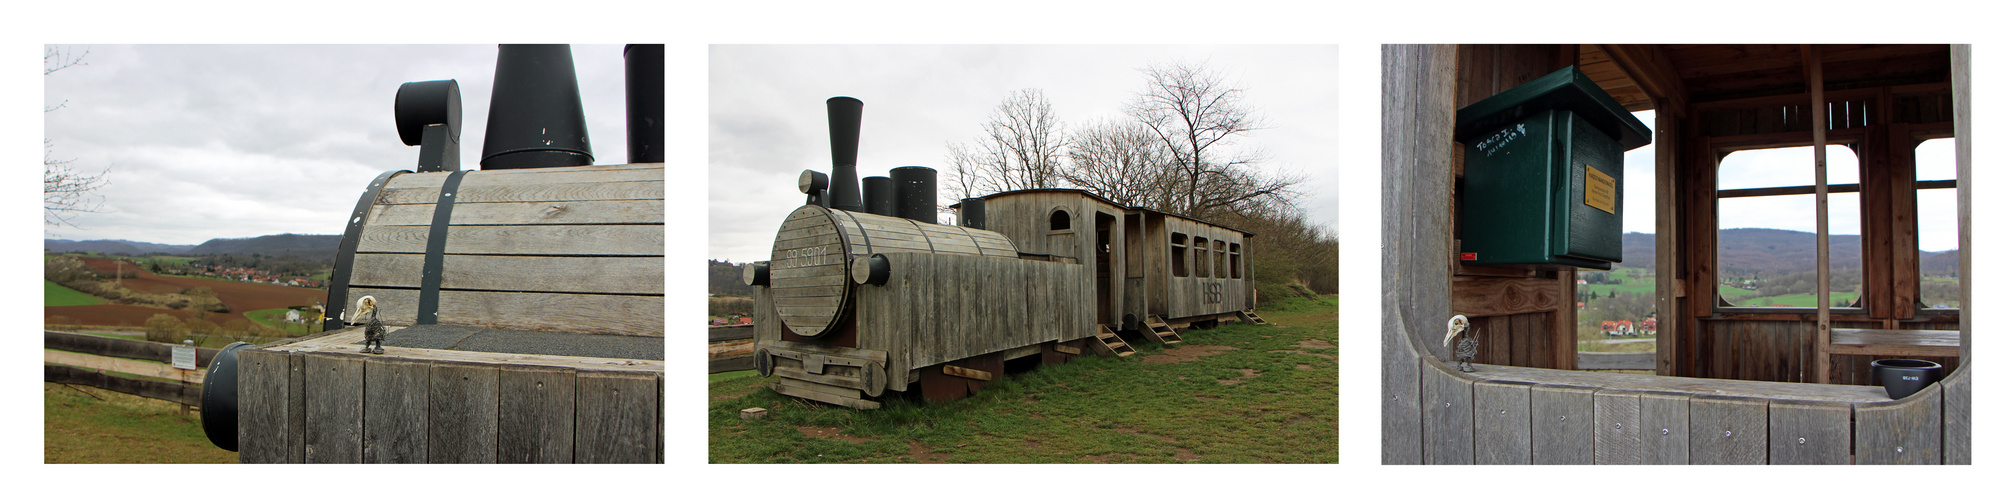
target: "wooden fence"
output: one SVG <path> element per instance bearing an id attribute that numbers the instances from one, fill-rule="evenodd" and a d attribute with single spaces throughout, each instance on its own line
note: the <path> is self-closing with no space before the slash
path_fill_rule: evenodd
<path id="1" fill-rule="evenodd" d="M 752 354 L 753 336 L 754 332 L 753 325 L 711 326 L 708 331 L 709 351 L 709 373 L 718 373 L 753 369 Z"/>
<path id="2" fill-rule="evenodd" d="M 178 370 L 170 365 L 174 345 L 161 343 L 45 330 L 45 382 L 84 385 L 137 396 L 194 406 L 199 406 L 203 372 L 218 349 L 197 348 L 197 370 Z"/>

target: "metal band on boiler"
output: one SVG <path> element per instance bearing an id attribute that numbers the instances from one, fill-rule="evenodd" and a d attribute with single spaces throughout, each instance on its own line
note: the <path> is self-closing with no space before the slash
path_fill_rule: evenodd
<path id="1" fill-rule="evenodd" d="M 352 273 L 356 248 L 359 244 L 362 229 L 367 222 L 369 212 L 389 179 L 400 173 L 409 173 L 409 170 L 393 170 L 382 173 L 374 179 L 359 199 L 345 230 L 340 244 L 336 262 L 330 275 L 330 288 L 324 308 L 325 315 L 323 325 L 324 331 L 338 330 L 344 326 L 341 319 L 347 302 L 349 283 Z"/>
<path id="2" fill-rule="evenodd" d="M 462 170 L 450 173 L 441 186 L 429 231 L 422 272 L 415 325 L 428 325 L 437 324 L 438 317 L 439 291 L 442 279 L 442 270 L 449 222 L 454 204 L 454 195 L 463 176 L 472 171 Z"/>

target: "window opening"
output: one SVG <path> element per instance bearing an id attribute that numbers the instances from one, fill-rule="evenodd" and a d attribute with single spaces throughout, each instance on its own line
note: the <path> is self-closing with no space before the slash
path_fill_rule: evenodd
<path id="1" fill-rule="evenodd" d="M 1184 233 L 1171 233 L 1170 240 L 1171 243 L 1169 252 L 1171 263 L 1173 276 L 1178 277 L 1187 277 L 1188 273 L 1186 263 L 1186 249 L 1187 237 Z"/>
<path id="2" fill-rule="evenodd" d="M 1769 307 L 1816 308 L 1816 207 L 1812 147 L 1799 147 L 1736 151 L 1720 160 L 1718 175 L 1718 296 L 1722 304 L 1737 307 Z M 1863 248 L 1858 179 L 1859 166 L 1855 151 L 1843 145 L 1829 145 L 1826 151 L 1829 197 L 1830 306 L 1834 308 L 1860 308 Z"/>
<path id="3" fill-rule="evenodd" d="M 1960 275 L 1957 194 L 1954 138 L 1939 138 L 1925 141 L 1915 147 L 1915 214 L 1919 259 L 1919 288 L 1918 305 L 1923 309 L 1960 309 Z"/>

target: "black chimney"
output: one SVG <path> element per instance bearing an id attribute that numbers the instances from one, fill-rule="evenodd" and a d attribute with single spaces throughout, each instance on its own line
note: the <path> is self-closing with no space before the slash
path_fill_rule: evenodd
<path id="1" fill-rule="evenodd" d="M 834 165 L 831 175 L 830 206 L 835 209 L 851 211 L 863 211 L 865 207 L 861 199 L 856 168 L 863 102 L 854 98 L 841 96 L 827 99 L 827 108 L 832 156 Z"/>
<path id="2" fill-rule="evenodd" d="M 986 229 L 985 202 L 984 198 L 965 198 L 960 201 L 958 212 L 958 226 L 974 229 Z"/>
<path id="3" fill-rule="evenodd" d="M 632 43 L 624 48 L 628 159 L 628 163 L 664 163 L 664 44 L 637 45 Z"/>
<path id="4" fill-rule="evenodd" d="M 906 166 L 891 169 L 889 173 L 894 185 L 897 202 L 897 216 L 925 223 L 937 223 L 936 212 L 936 190 L 937 172 L 932 168 L 916 166 Z"/>
<path id="5" fill-rule="evenodd" d="M 401 141 L 408 146 L 421 146 L 416 172 L 450 172 L 460 170 L 461 98 L 457 82 L 450 80 L 408 82 L 401 85 L 394 99 L 394 119 Z"/>
<path id="6" fill-rule="evenodd" d="M 591 165 L 593 161 L 574 66 L 568 45 L 518 45 L 506 44 L 499 47 L 496 70 L 481 164 L 482 169 L 532 168 Z"/>

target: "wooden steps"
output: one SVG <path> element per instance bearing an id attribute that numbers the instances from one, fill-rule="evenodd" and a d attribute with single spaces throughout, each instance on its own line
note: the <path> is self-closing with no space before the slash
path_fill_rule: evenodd
<path id="1" fill-rule="evenodd" d="M 1100 355 L 1123 357 L 1135 354 L 1136 350 L 1123 341 L 1119 336 L 1106 325 L 1099 325 L 1097 335 L 1090 339 L 1089 346 Z"/>
<path id="2" fill-rule="evenodd" d="M 1262 318 L 1252 309 L 1250 310 L 1241 310 L 1236 313 L 1240 320 L 1246 323 L 1261 325 L 1270 324 Z"/>
<path id="3" fill-rule="evenodd" d="M 1183 341 L 1173 327 L 1155 315 L 1148 315 L 1144 323 L 1146 329 L 1143 333 L 1146 338 L 1168 345 L 1179 343 Z"/>

